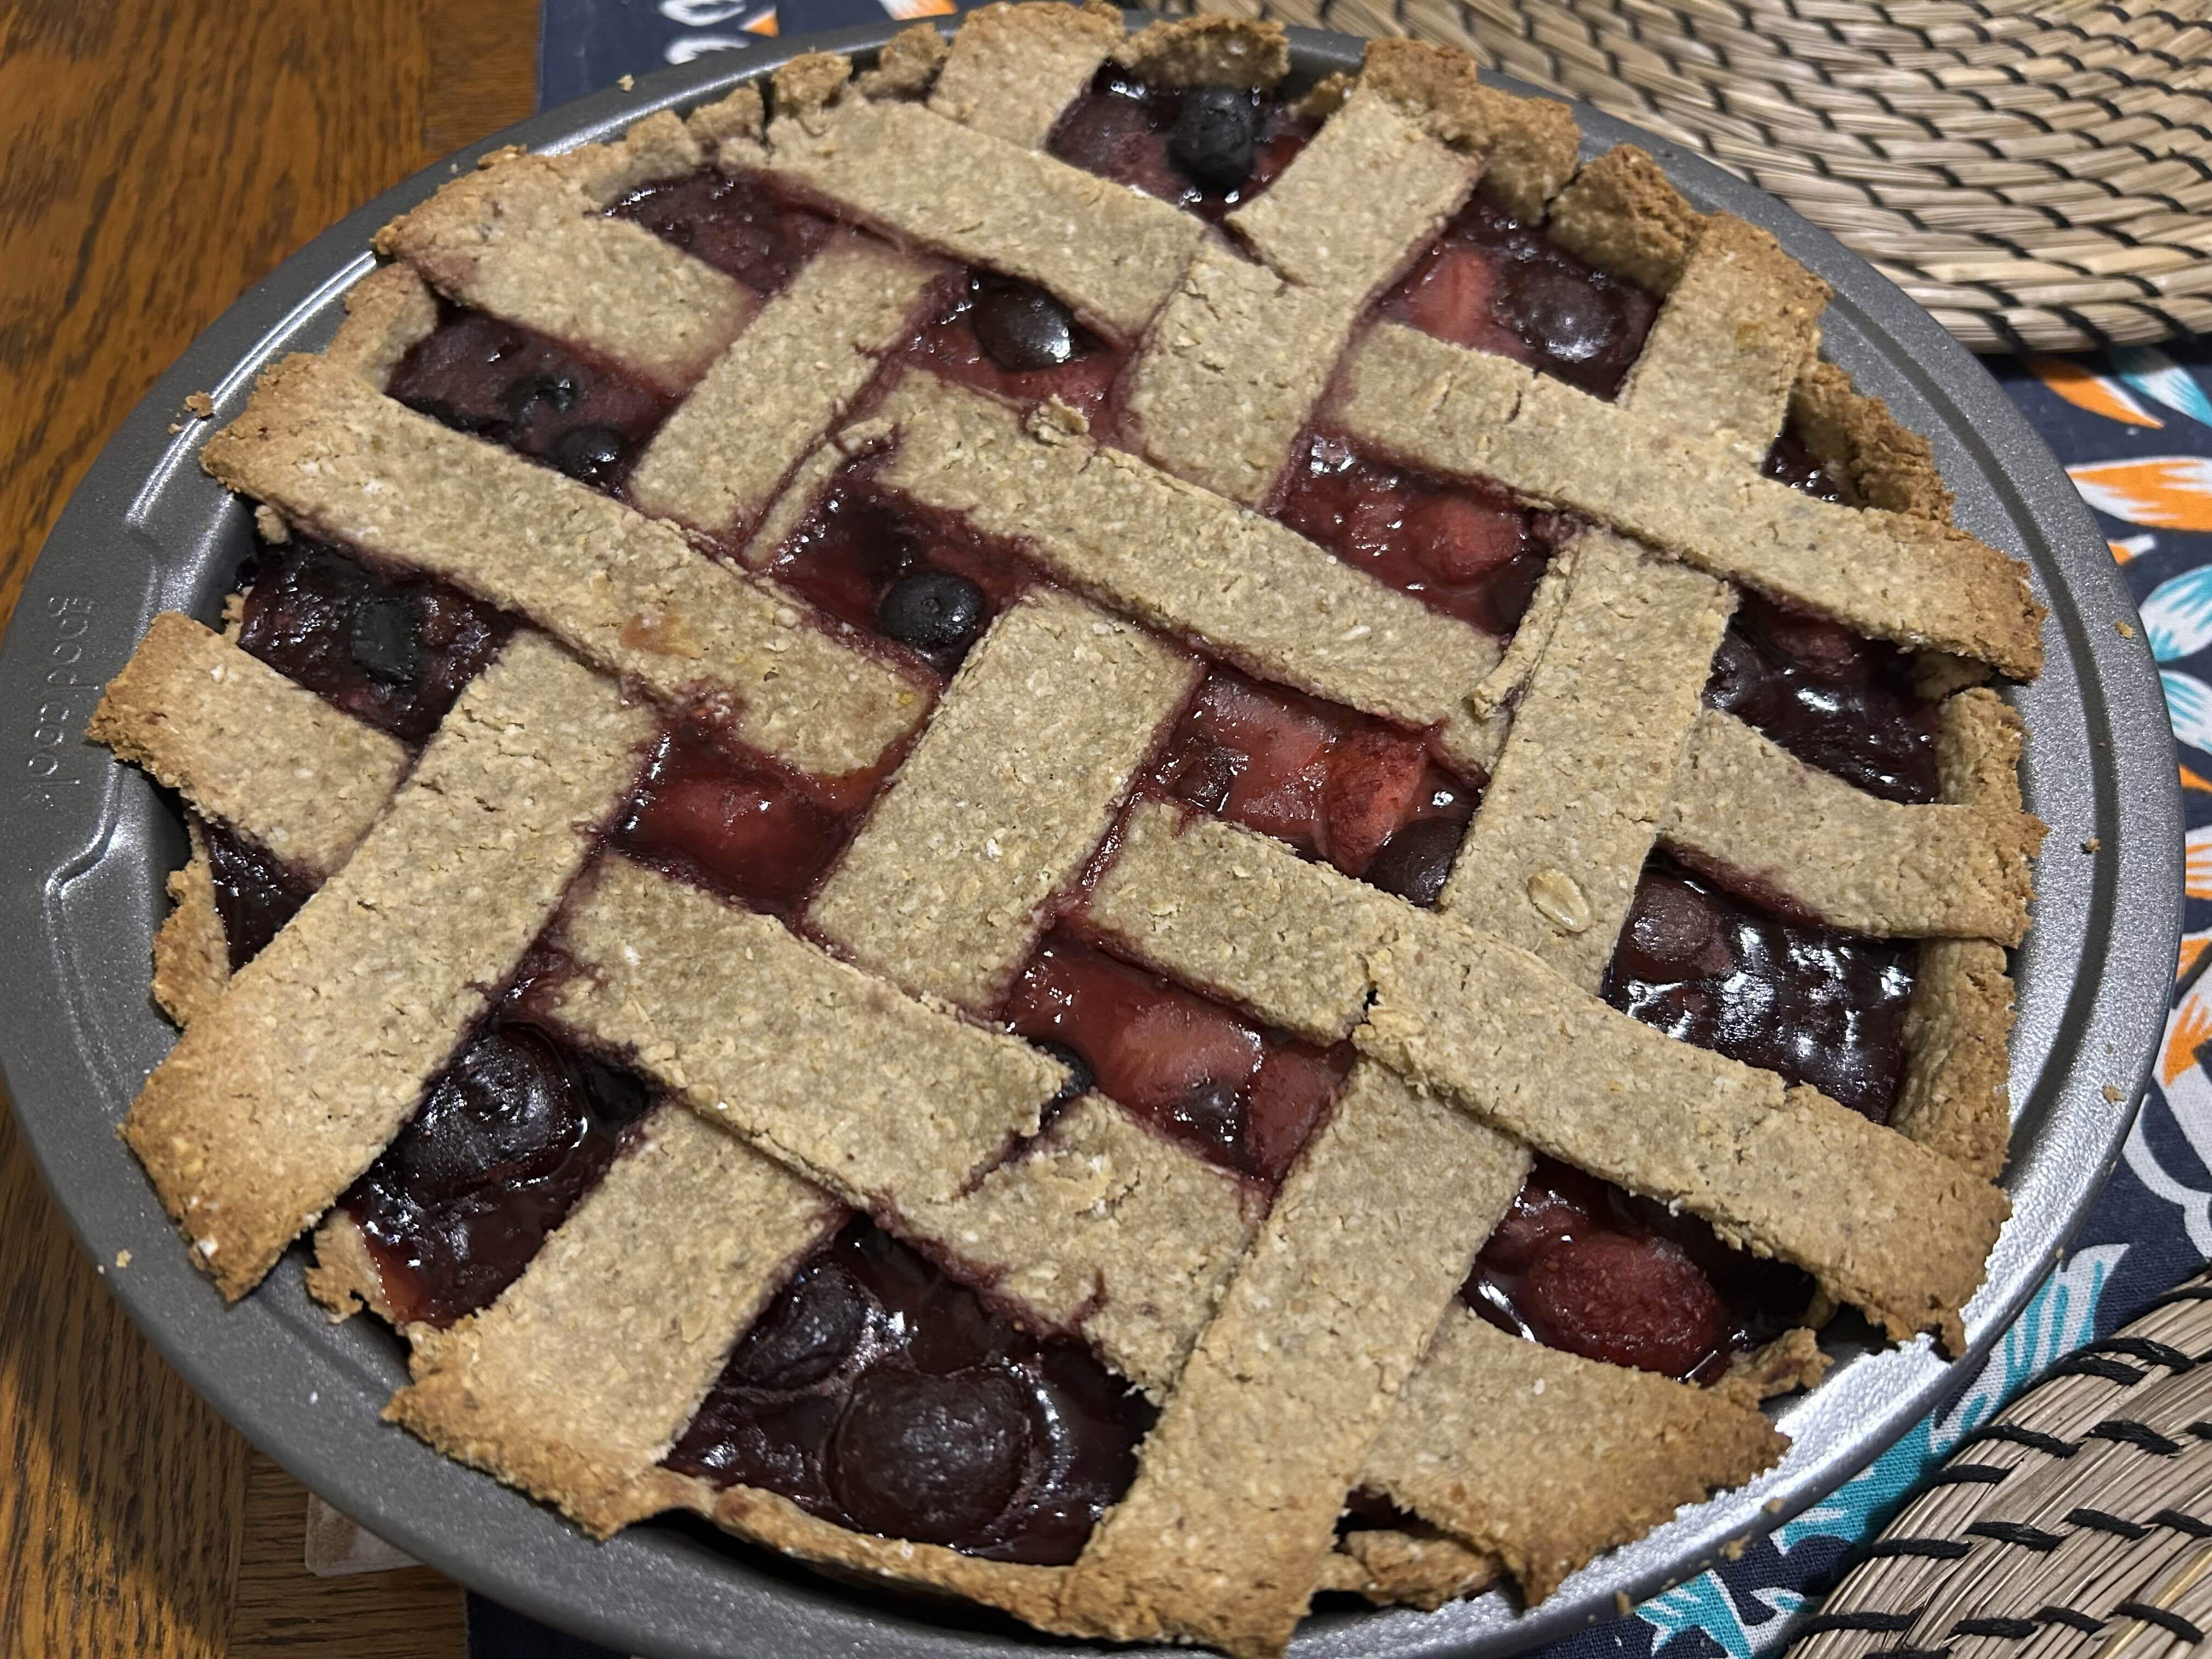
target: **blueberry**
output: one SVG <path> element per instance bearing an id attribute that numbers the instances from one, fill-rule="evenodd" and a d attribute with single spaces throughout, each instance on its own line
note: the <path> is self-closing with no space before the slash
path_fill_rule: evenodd
<path id="1" fill-rule="evenodd" d="M 621 434 L 605 426 L 586 425 L 575 428 L 563 434 L 553 447 L 552 459 L 556 465 L 573 477 L 598 488 L 610 487 L 617 479 L 628 459 L 628 445 Z"/>
<path id="2" fill-rule="evenodd" d="M 1084 1055 L 1071 1046 L 1055 1042 L 1044 1042 L 1036 1045 L 1067 1068 L 1067 1079 L 1046 1104 L 1043 1115 L 1048 1121 L 1067 1105 L 1097 1085 L 1096 1073 Z"/>
<path id="3" fill-rule="evenodd" d="M 920 569 L 899 579 L 886 589 L 877 608 L 877 624 L 886 635 L 927 653 L 951 653 L 963 651 L 979 635 L 988 618 L 988 598 L 976 584 L 956 574 L 935 569 Z"/>
<path id="4" fill-rule="evenodd" d="M 778 1390 L 795 1389 L 813 1384 L 839 1369 L 860 1346 L 873 1314 L 872 1305 L 843 1268 L 826 1262 L 805 1273 L 777 1297 L 738 1345 L 729 1363 L 731 1374 L 751 1387 Z"/>
<path id="5" fill-rule="evenodd" d="M 1066 363 L 1076 355 L 1076 334 L 1072 313 L 1053 295 L 1024 283 L 994 282 L 978 288 L 971 313 L 971 325 L 986 354 L 1000 368 L 1014 373 L 1050 368 Z"/>
<path id="6" fill-rule="evenodd" d="M 394 684 L 410 684 L 420 677 L 423 662 L 416 635 L 415 607 L 407 599 L 396 597 L 368 600 L 355 607 L 349 620 L 347 640 L 349 655 L 362 671 L 374 679 Z"/>
<path id="7" fill-rule="evenodd" d="M 1463 826 L 1449 819 L 1434 818 L 1414 821 L 1391 836 L 1374 855 L 1366 870 L 1364 878 L 1373 885 L 1423 906 L 1433 906 L 1443 890 L 1463 836 Z"/>
<path id="8" fill-rule="evenodd" d="M 1258 106 L 1250 93 L 1233 88 L 1210 87 L 1194 89 L 1185 94 L 1169 141 L 1169 155 L 1176 166 L 1200 188 L 1221 194 L 1236 190 L 1251 170 L 1259 122 Z"/>

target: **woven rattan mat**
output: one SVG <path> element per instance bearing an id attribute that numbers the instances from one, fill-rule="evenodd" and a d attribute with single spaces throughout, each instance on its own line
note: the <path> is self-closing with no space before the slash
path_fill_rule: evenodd
<path id="1" fill-rule="evenodd" d="M 1990 1656 L 1996 1659 L 2077 1652 L 2139 1659 L 2185 1652 L 2212 1633 L 2212 1273 L 2192 1279 L 2113 1337 L 2077 1351 L 2052 1367 L 2013 1405 L 1964 1440 L 1801 1630 L 1791 1659 L 1857 1659 L 1872 1655 Z"/>
<path id="2" fill-rule="evenodd" d="M 1976 350 L 2071 349 L 2158 341 L 2212 328 L 2212 0 L 1930 0 L 1888 5 L 1858 0 L 1172 0 L 1171 9 L 1237 13 L 1367 34 L 1407 34 L 1467 47 L 1490 66 L 1597 106 L 1701 153 L 1774 193 L 1866 257 Z"/>

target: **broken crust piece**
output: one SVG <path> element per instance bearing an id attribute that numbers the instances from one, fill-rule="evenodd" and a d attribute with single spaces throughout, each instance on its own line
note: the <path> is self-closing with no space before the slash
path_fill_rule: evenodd
<path id="1" fill-rule="evenodd" d="M 384 1289 L 380 1271 L 370 1250 L 366 1236 L 356 1219 L 342 1208 L 334 1208 L 315 1230 L 313 1261 L 305 1273 L 305 1285 L 310 1295 L 323 1306 L 332 1323 L 342 1322 L 364 1309 L 398 1328 L 402 1324 Z"/>
<path id="2" fill-rule="evenodd" d="M 437 299 L 418 272 L 403 263 L 379 264 L 345 293 L 346 316 L 324 356 L 349 369 L 372 387 L 383 391 L 404 356 L 436 330 L 439 322 Z"/>
<path id="3" fill-rule="evenodd" d="M 1386 1466 L 1394 1476 L 1380 1487 L 1395 1504 L 1434 1519 L 1474 1547 L 1502 1559 L 1531 1607 L 1548 1596 L 1566 1577 L 1606 1549 L 1639 1535 L 1715 1489 L 1739 1485 L 1777 1462 L 1788 1444 L 1759 1413 L 1723 1394 L 1562 1352 L 1498 1331 L 1471 1310 L 1454 1309 L 1428 1362 L 1407 1385 L 1403 1407 L 1388 1423 L 1370 1457 L 1368 1483 Z M 1437 1444 L 1437 1425 L 1450 1425 L 1455 1456 L 1446 1462 L 1423 1455 Z"/>
<path id="4" fill-rule="evenodd" d="M 1062 111 L 1086 88 L 1098 67 L 1121 41 L 1125 27 L 1120 9 L 1096 1 L 1080 7 L 1060 3 L 1060 0 L 1031 0 L 1031 3 L 988 5 L 965 15 L 927 103 L 933 113 L 1026 149 L 1041 149 Z"/>
<path id="5" fill-rule="evenodd" d="M 156 1005 L 179 1026 L 186 1025 L 220 996 L 230 975 L 228 945 L 221 915 L 217 909 L 210 863 L 198 822 L 188 819 L 187 829 L 194 850 L 185 864 L 168 876 L 165 888 L 173 907 L 157 929 L 152 945 L 153 971 L 152 994 Z"/>
<path id="6" fill-rule="evenodd" d="M 1353 1530 L 1342 1536 L 1323 1565 L 1319 1590 L 1356 1594 L 1379 1606 L 1404 1605 L 1431 1612 L 1453 1601 L 1478 1594 L 1498 1582 L 1504 1569 L 1497 1559 L 1442 1532 L 1378 1528 Z"/>
<path id="7" fill-rule="evenodd" d="M 1433 136 L 1449 145 L 1486 155 L 1480 191 L 1516 218 L 1536 222 L 1573 172 L 1581 135 L 1567 106 L 1547 99 L 1519 99 L 1481 84 L 1476 63 L 1468 53 L 1411 40 L 1390 38 L 1369 42 L 1358 82 L 1415 114 Z"/>
<path id="8" fill-rule="evenodd" d="M 392 806 L 355 855 L 187 1030 L 133 1102 L 124 1134 L 225 1298 L 241 1297 L 383 1148 L 541 929 L 592 847 L 594 830 L 628 791 L 653 723 L 642 710 L 625 706 L 615 688 L 535 636 L 520 635 L 462 696 Z"/>
<path id="9" fill-rule="evenodd" d="M 1937 472 L 1928 439 L 1899 423 L 1883 400 L 1856 391 L 1845 371 L 1831 363 L 1817 361 L 1808 363 L 1790 392 L 1790 416 L 1796 430 L 1816 459 L 1848 487 L 1853 498 L 1867 505 L 1941 525 L 1951 524 L 1954 494 Z"/>
<path id="10" fill-rule="evenodd" d="M 897 33 L 879 52 L 875 64 L 855 77 L 854 85 L 862 95 L 873 99 L 921 97 L 933 87 L 949 54 L 950 45 L 934 26 L 923 21 Z M 745 137 L 758 138 L 762 124 L 755 90 L 756 107 L 750 125 L 742 129 Z M 739 91 L 755 91 L 750 85 Z M 699 130 L 694 115 L 695 132 Z"/>
<path id="11" fill-rule="evenodd" d="M 1202 16 L 1158 21 L 1131 35 L 1115 53 L 1116 58 L 1151 84 L 1168 87 L 1229 86 L 1263 90 L 1275 87 L 1290 71 L 1287 35 L 1279 21 L 1224 16 Z"/>

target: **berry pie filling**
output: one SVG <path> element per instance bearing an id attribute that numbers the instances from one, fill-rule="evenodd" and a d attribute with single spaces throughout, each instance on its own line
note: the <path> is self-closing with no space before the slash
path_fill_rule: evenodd
<path id="1" fill-rule="evenodd" d="M 318 884 L 313 877 L 285 863 L 267 848 L 227 825 L 201 822 L 199 828 L 207 854 L 216 909 L 223 927 L 229 966 L 234 973 L 260 953 L 312 895 Z"/>
<path id="2" fill-rule="evenodd" d="M 527 991 L 511 994 L 504 1009 L 469 1042 L 431 1088 L 411 1121 L 338 1201 L 360 1228 L 395 1324 L 421 1321 L 442 1328 L 489 1304 L 523 1271 L 549 1235 L 630 1142 L 629 1130 L 653 1101 L 649 1087 L 629 1072 L 584 1053 L 531 1022 L 520 1008 Z"/>
<path id="3" fill-rule="evenodd" d="M 1111 347 L 1083 327 L 1068 307 L 1047 290 L 1013 277 L 969 270 L 948 283 L 949 297 L 903 355 L 906 360 L 945 379 L 1030 406 L 1055 397 L 1085 416 L 1095 434 L 1111 434 L 1118 414 L 1113 394 L 1131 353 Z"/>
<path id="4" fill-rule="evenodd" d="M 610 363 L 591 358 L 539 332 L 441 301 L 438 328 L 410 349 L 394 370 L 386 391 L 393 398 L 453 429 L 490 440 L 599 489 L 615 491 L 677 401 Z"/>
<path id="5" fill-rule="evenodd" d="M 1596 269 L 1479 197 L 1462 207 L 1437 240 L 1379 304 L 1377 314 L 1459 345 L 1508 356 L 1601 398 L 1613 399 L 1639 355 L 1660 305 L 1656 297 L 1633 283 Z"/>
<path id="6" fill-rule="evenodd" d="M 1088 91 L 1060 117 L 1047 144 L 1048 153 L 1071 165 L 1129 186 L 1214 222 L 1262 192 L 1305 146 L 1316 129 L 1271 95 L 1231 87 L 1161 88 L 1150 86 L 1119 65 L 1109 64 L 1098 72 Z"/>
<path id="7" fill-rule="evenodd" d="M 1017 981 L 1000 1013 L 1004 1024 L 1069 1062 L 1082 1089 L 1094 1086 L 1155 1127 L 1221 1166 L 1273 1188 L 1285 1176 L 1351 1068 L 1349 1045 L 1325 1051 L 1246 1018 L 1210 998 L 1121 961 L 1063 929 L 1047 935 Z"/>
<path id="8" fill-rule="evenodd" d="M 1078 1341 L 1033 1337 L 993 1311 L 985 1301 L 866 1219 L 857 1218 L 805 1261 L 739 1341 L 664 1466 L 719 1486 L 741 1484 L 781 1493 L 812 1515 L 860 1530 L 945 1546 L 990 1559 L 1063 1565 L 1078 1557 L 1101 1514 L 1127 1491 L 1154 1409 Z"/>
<path id="9" fill-rule="evenodd" d="M 652 183 L 631 191 L 606 211 L 609 217 L 631 222 L 768 298 L 784 287 L 804 264 L 839 231 L 835 222 L 815 210 L 778 195 L 758 176 L 734 177 L 710 167 L 682 178 Z"/>

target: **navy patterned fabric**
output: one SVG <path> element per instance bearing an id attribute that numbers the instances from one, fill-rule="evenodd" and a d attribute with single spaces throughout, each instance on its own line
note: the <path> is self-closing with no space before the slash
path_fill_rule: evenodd
<path id="1" fill-rule="evenodd" d="M 2212 1256 L 2212 1082 L 2198 1059 L 2212 1035 L 2212 349 L 2198 346 L 1990 364 L 2096 509 L 2142 610 L 2147 639 L 2163 671 L 2189 823 L 2187 920 L 2172 1011 L 2148 1098 L 2112 1182 L 2069 1255 L 1955 1401 L 1923 1420 L 1858 1478 L 1733 1561 L 1551 1650 L 1546 1659 L 1703 1659 L 1723 1653 L 1741 1659 L 1774 1650 L 1818 1602 L 1859 1541 L 1877 1531 L 1926 1472 L 2051 1360 L 2127 1322 Z M 544 0 L 542 95 L 548 105 L 706 51 L 746 51 L 765 38 L 954 10 L 947 0 Z M 473 1659 L 584 1659 L 600 1651 L 471 1600 Z"/>

